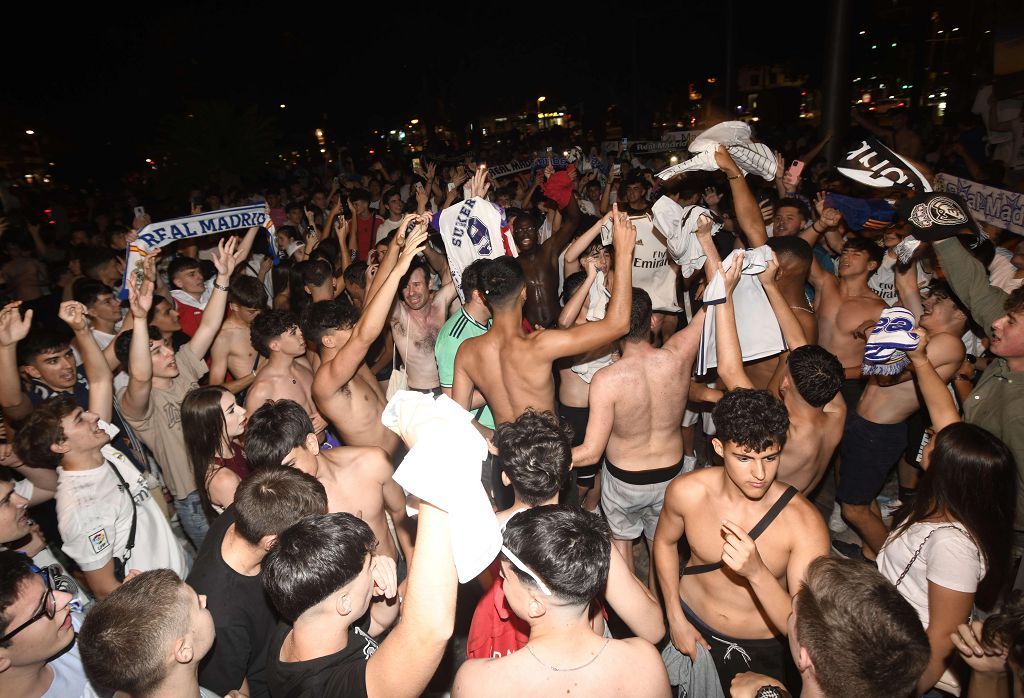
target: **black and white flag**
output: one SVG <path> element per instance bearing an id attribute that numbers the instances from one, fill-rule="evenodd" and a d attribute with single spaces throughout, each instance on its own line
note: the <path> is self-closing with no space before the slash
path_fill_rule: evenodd
<path id="1" fill-rule="evenodd" d="M 840 173 L 855 181 L 869 186 L 883 188 L 894 187 L 911 188 L 919 192 L 925 192 L 933 190 L 924 175 L 913 165 L 873 137 L 863 141 L 860 146 L 849 152 L 836 168 Z"/>

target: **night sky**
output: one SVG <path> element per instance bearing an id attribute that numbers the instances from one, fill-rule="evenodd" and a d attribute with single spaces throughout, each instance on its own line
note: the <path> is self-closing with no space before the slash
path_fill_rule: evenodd
<path id="1" fill-rule="evenodd" d="M 321 125 L 341 141 L 377 128 L 392 128 L 412 118 L 458 125 L 489 114 L 523 110 L 539 95 L 547 95 L 549 105 L 598 110 L 611 103 L 646 105 L 724 71 L 726 1 L 702 4 L 662 3 L 659 12 L 643 9 L 613 17 L 595 11 L 551 13 L 541 4 L 503 3 L 467 10 L 446 4 L 420 4 L 406 10 L 393 3 L 367 5 L 382 9 L 380 20 L 352 22 L 352 11 L 311 9 L 281 2 L 242 10 L 217 7 L 145 5 L 145 13 L 58 11 L 48 8 L 22 14 L 6 26 L 0 139 L 36 129 L 46 154 L 68 169 L 133 167 L 159 140 L 161 116 L 186 113 L 195 100 L 222 99 L 239 106 L 252 105 L 272 119 L 283 144 Z M 736 2 L 736 64 L 783 62 L 819 81 L 823 61 L 826 2 L 776 4 Z"/>

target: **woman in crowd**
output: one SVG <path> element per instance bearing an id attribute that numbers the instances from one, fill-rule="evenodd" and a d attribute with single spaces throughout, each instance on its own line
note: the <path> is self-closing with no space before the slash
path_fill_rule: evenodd
<path id="1" fill-rule="evenodd" d="M 237 439 L 243 434 L 246 422 L 246 411 L 231 392 L 221 386 L 207 386 L 192 391 L 184 399 L 181 406 L 182 429 L 188 436 L 185 443 L 191 467 L 193 471 L 205 512 L 211 520 L 233 502 L 235 490 L 240 482 L 249 472 L 244 453 Z"/>

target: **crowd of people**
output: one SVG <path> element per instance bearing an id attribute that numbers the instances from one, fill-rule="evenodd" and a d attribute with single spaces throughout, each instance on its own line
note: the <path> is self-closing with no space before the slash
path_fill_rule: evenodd
<path id="1" fill-rule="evenodd" d="M 899 211 L 926 194 L 896 186 L 870 189 L 828 168 L 807 138 L 788 141 L 769 163 L 750 164 L 755 142 L 710 143 L 677 175 L 665 156 L 569 148 L 515 154 L 531 164 L 505 177 L 490 173 L 484 153 L 383 162 L 332 179 L 297 173 L 279 187 L 193 192 L 185 220 L 233 207 L 265 205 L 264 224 L 138 248 L 154 220 L 143 210 L 46 221 L 10 204 L 2 226 L 4 305 L 0 313 L 0 692 L 5 696 L 362 696 L 475 695 L 784 696 L 1022 695 L 1024 502 L 1024 243 L 1010 231 L 953 215 L 936 226 Z M 1015 177 L 960 130 L 934 155 L 900 116 L 885 128 L 858 113 L 855 120 L 898 154 L 1013 190 Z"/>

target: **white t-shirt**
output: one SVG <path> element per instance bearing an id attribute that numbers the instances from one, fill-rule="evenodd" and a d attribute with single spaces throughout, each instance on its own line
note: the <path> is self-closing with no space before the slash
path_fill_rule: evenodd
<path id="1" fill-rule="evenodd" d="M 375 245 L 382 240 L 394 230 L 398 229 L 401 223 L 401 218 L 397 221 L 393 221 L 389 219 L 385 219 L 383 223 L 378 226 L 375 237 L 374 242 Z"/>
<path id="2" fill-rule="evenodd" d="M 897 291 L 895 287 L 895 265 L 898 259 L 886 253 L 880 265 L 868 280 L 868 287 L 874 291 L 890 306 L 898 304 L 899 300 Z M 917 274 L 918 288 L 925 288 L 930 281 L 931 275 L 924 271 L 919 263 L 915 263 Z"/>
<path id="3" fill-rule="evenodd" d="M 884 577 L 895 584 L 919 548 L 921 552 L 898 586 L 899 591 L 917 612 L 925 628 L 929 626 L 928 582 L 959 592 L 974 593 L 986 572 L 982 556 L 977 546 L 961 524 L 920 522 L 912 525 L 899 536 L 891 534 L 877 557 L 877 567 Z"/>
<path id="4" fill-rule="evenodd" d="M 50 668 L 54 671 L 53 681 L 41 698 L 99 698 L 97 694 L 89 683 L 84 671 L 80 657 L 79 648 L 77 643 L 68 651 L 49 663 Z M 73 628 L 77 635 L 80 630 L 84 615 L 72 611 L 71 615 Z"/>
<path id="5" fill-rule="evenodd" d="M 127 484 L 137 505 L 137 526 L 135 544 L 125 568 L 146 571 L 168 567 L 184 579 L 187 573 L 185 554 L 160 508 L 151 496 L 145 478 L 125 456 L 108 444 L 101 449 L 108 462 L 99 467 L 83 471 L 69 471 L 59 468 L 56 504 L 59 531 L 64 541 L 62 550 L 85 571 L 99 570 L 115 556 L 123 560 L 132 522 L 132 506 L 110 464 L 116 467 Z"/>

